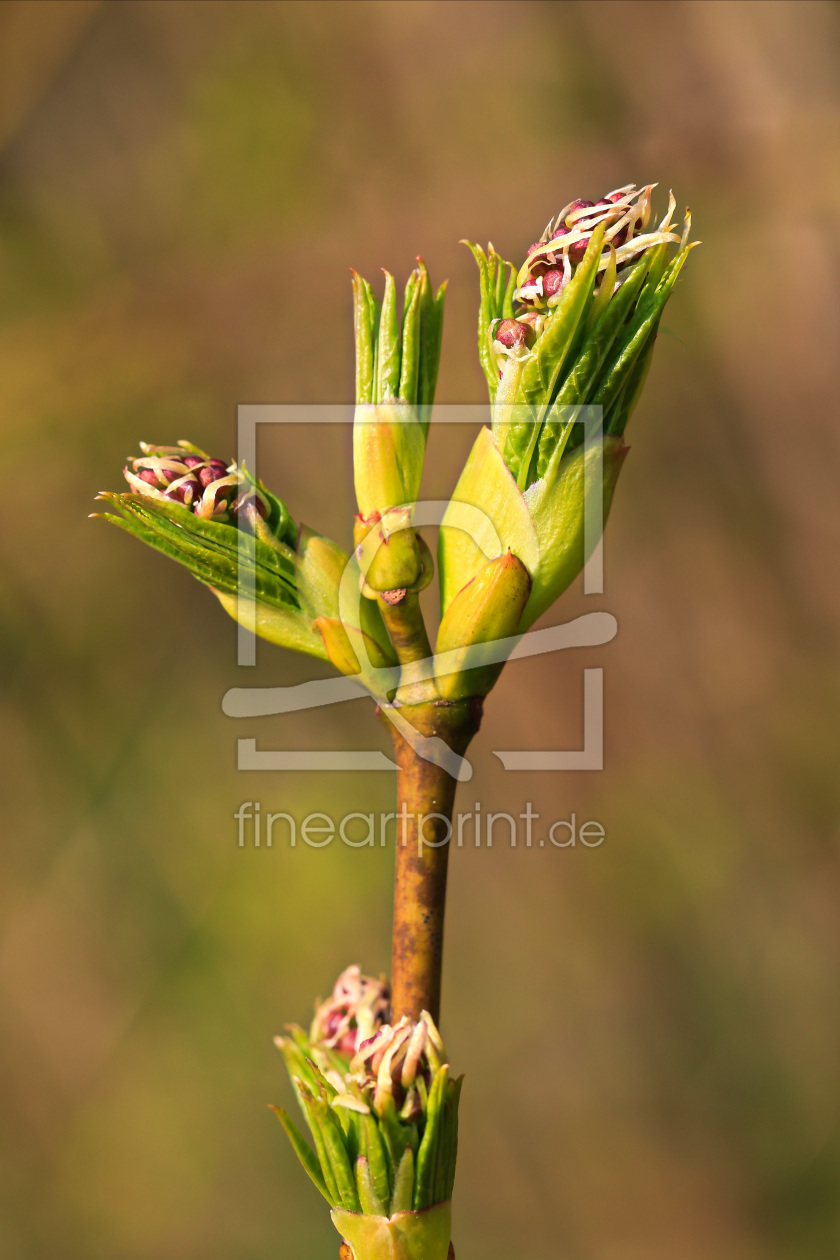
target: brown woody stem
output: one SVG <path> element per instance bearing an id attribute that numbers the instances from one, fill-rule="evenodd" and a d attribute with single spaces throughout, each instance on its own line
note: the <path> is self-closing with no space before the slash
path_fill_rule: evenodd
<path id="1" fill-rule="evenodd" d="M 431 659 L 432 653 L 416 590 L 386 592 L 379 597 L 380 609 L 401 666 L 401 682 L 390 715 L 383 713 L 390 726 L 397 765 L 397 832 L 392 967 L 392 1008 L 395 1021 L 405 1014 L 416 1021 L 424 1009 L 439 1021 L 446 888 L 452 820 L 457 781 L 442 765 L 420 754 L 434 755 L 434 749 L 422 741 L 437 740 L 439 748 L 462 757 L 481 721 L 481 700 L 466 700 L 450 703 L 441 700 L 432 679 L 424 679 L 411 668 Z"/>
<path id="2" fill-rule="evenodd" d="M 397 805 L 396 866 L 392 966 L 393 1019 L 399 1019 L 403 1014 L 415 1019 L 426 1009 L 437 1023 L 439 1018 L 446 886 L 453 811 L 457 782 L 445 768 L 423 758 L 393 724 L 392 730 L 397 766 Z M 439 700 L 416 705 L 402 705 L 399 714 L 422 736 L 439 738 L 461 757 L 480 724 L 481 702 L 473 699 L 450 704 Z"/>

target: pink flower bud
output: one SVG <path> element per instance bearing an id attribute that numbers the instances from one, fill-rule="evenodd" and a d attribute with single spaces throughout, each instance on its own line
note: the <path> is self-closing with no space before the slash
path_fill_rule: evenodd
<path id="1" fill-rule="evenodd" d="M 375 978 L 362 975 L 359 966 L 350 966 L 340 975 L 330 998 L 318 1007 L 310 1032 L 311 1039 L 350 1057 L 375 1037 L 389 1015 L 390 1005 L 390 991 L 384 977 Z"/>
<path id="2" fill-rule="evenodd" d="M 581 199 L 576 199 L 570 206 L 566 214 L 565 221 L 567 227 L 571 228 L 575 225 L 570 222 L 570 218 L 580 210 L 585 209 L 592 208 L 595 203 L 589 200 Z"/>
<path id="3" fill-rule="evenodd" d="M 620 194 L 613 193 L 595 203 L 596 208 L 601 208 L 608 207 L 621 200 L 624 194 Z M 626 224 L 621 230 L 610 238 L 610 243 L 617 249 L 627 240 L 628 228 Z"/>
<path id="4" fill-rule="evenodd" d="M 165 492 L 165 497 L 189 507 L 201 496 L 201 488 L 197 479 L 190 477 L 185 477 L 172 485 Z"/>
<path id="5" fill-rule="evenodd" d="M 562 268 L 555 268 L 546 272 L 543 277 L 543 293 L 546 299 L 550 298 L 560 292 L 564 286 L 565 280 L 565 274 Z"/>
<path id="6" fill-rule="evenodd" d="M 255 516 L 265 519 L 268 515 L 268 504 L 249 486 L 239 495 L 231 505 L 230 509 L 233 514 L 239 516 L 247 522 L 252 522 Z"/>
<path id="7" fill-rule="evenodd" d="M 507 348 L 511 349 L 526 344 L 533 339 L 532 330 L 525 324 L 516 319 L 504 319 L 497 325 L 494 333 L 495 339 Z"/>

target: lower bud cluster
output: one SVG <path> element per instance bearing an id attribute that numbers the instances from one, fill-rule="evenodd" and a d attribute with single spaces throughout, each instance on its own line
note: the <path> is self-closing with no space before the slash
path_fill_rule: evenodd
<path id="1" fill-rule="evenodd" d="M 357 964 L 347 968 L 339 977 L 329 998 L 318 1005 L 310 1031 L 310 1041 L 352 1057 L 360 1045 L 372 1038 L 387 1021 L 390 1009 L 390 990 L 384 975 L 376 979 L 363 975 Z"/>
<path id="2" fill-rule="evenodd" d="M 452 1080 L 444 1044 L 431 1016 L 424 1011 L 417 1021 L 404 1017 L 394 1024 L 382 1023 L 366 1038 L 361 1034 L 382 1017 L 387 991 L 383 982 L 361 976 L 358 968 L 351 968 L 341 976 L 331 999 L 320 1007 L 309 1037 L 297 1026 L 289 1026 L 288 1035 L 277 1039 L 315 1148 L 308 1144 L 284 1110 L 275 1109 L 306 1171 L 333 1209 L 334 1221 L 342 1230 L 357 1217 L 374 1217 L 385 1226 L 421 1236 L 425 1222 L 439 1232 L 442 1215 L 433 1210 L 449 1203 L 453 1190 L 457 1145 L 458 1105 L 462 1078 Z M 356 1260 L 366 1260 L 356 1242 Z M 422 1248 L 405 1255 L 426 1255 Z M 443 1240 L 444 1256 L 450 1239 Z"/>

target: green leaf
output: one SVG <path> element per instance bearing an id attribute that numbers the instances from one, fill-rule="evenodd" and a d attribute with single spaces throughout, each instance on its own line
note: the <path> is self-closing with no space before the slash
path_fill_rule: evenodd
<path id="1" fill-rule="evenodd" d="M 649 257 L 645 257 L 632 268 L 618 291 L 607 305 L 585 340 L 580 352 L 557 395 L 553 409 L 585 404 L 590 400 L 607 357 L 639 293 L 648 270 Z M 569 417 L 565 416 L 557 421 L 546 420 L 540 434 L 538 448 L 537 477 L 544 476 L 557 441 L 566 434 Z"/>
<path id="2" fill-rule="evenodd" d="M 362 1212 L 369 1215 L 384 1216 L 388 1215 L 387 1200 L 383 1202 L 377 1194 L 371 1175 L 367 1159 L 364 1155 L 359 1155 L 355 1163 L 356 1181 L 358 1196 Z"/>
<path id="3" fill-rule="evenodd" d="M 182 563 L 212 566 L 218 573 L 219 581 L 232 580 L 232 589 L 236 590 L 236 578 L 229 576 L 241 568 L 246 583 L 253 586 L 257 572 L 270 591 L 272 583 L 279 583 L 284 589 L 279 597 L 280 604 L 298 607 L 294 577 L 294 552 L 282 542 L 269 546 L 233 525 L 201 518 L 182 505 L 138 494 L 106 494 L 99 496 L 112 504 L 128 519 L 136 520 L 170 544 L 166 554 L 175 555 L 171 549 L 175 548 Z"/>
<path id="4" fill-rule="evenodd" d="M 450 1083 L 450 1113 L 447 1128 L 446 1163 L 448 1172 L 448 1177 L 443 1196 L 445 1200 L 451 1199 L 453 1192 L 458 1150 L 459 1108 L 460 1096 L 464 1078 L 462 1076 Z"/>
<path id="5" fill-rule="evenodd" d="M 333 1198 L 335 1204 L 343 1206 L 343 1199 L 341 1195 L 329 1155 L 327 1144 L 321 1122 L 320 1116 L 316 1108 L 316 1100 L 304 1089 L 299 1088 L 298 1092 L 300 1101 L 305 1113 L 316 1150 L 322 1173 L 329 1196 Z"/>
<path id="6" fill-rule="evenodd" d="M 312 620 L 320 616 L 338 617 L 339 613 L 339 592 L 342 576 L 350 560 L 347 554 L 331 540 L 315 533 L 307 527 L 301 525 L 296 553 L 296 587 L 301 608 Z"/>
<path id="7" fill-rule="evenodd" d="M 512 263 L 508 262 L 505 264 L 508 271 L 508 281 L 505 290 L 500 314 L 502 319 L 513 318 L 513 296 L 517 286 L 516 282 L 517 278 L 516 270 Z"/>
<path id="8" fill-rule="evenodd" d="M 298 611 L 294 588 L 267 566 L 256 566 L 246 552 L 241 558 L 238 552 L 197 541 L 189 532 L 137 504 L 124 501 L 116 505 L 124 514 L 122 519 L 105 513 L 103 518 L 117 525 L 162 553 L 182 564 L 199 580 L 213 588 L 232 595 L 240 588 L 255 593 L 260 600 L 277 609 Z"/>
<path id="9" fill-rule="evenodd" d="M 502 317 L 506 304 L 512 309 L 512 289 L 508 278 L 507 289 L 505 285 L 505 271 L 514 272 L 512 264 L 505 262 L 490 245 L 486 255 L 481 247 L 472 242 L 462 241 L 471 251 L 479 269 L 479 281 L 480 293 L 478 323 L 478 347 L 479 357 L 487 382 L 491 403 L 495 400 L 499 379 L 499 372 L 489 334 L 492 322 Z"/>
<path id="10" fill-rule="evenodd" d="M 451 1234 L 451 1202 L 444 1202 L 422 1212 L 403 1212 L 388 1218 L 349 1213 L 338 1208 L 332 1210 L 331 1217 L 337 1232 L 352 1245 L 354 1260 L 447 1260 Z"/>
<path id="11" fill-rule="evenodd" d="M 297 611 L 274 606 L 260 601 L 252 601 L 235 594 L 230 594 L 211 588 L 226 612 L 245 629 L 260 638 L 277 646 L 300 652 L 324 661 L 330 660 L 322 638 L 313 628 L 309 618 Z"/>
<path id="12" fill-rule="evenodd" d="M 479 359 L 486 378 L 491 400 L 494 398 L 498 380 L 498 370 L 488 342 L 488 331 L 491 319 L 491 301 L 488 283 L 488 261 L 483 249 L 475 243 L 465 240 L 460 243 L 467 245 L 473 255 L 479 270 L 479 306 L 477 335 Z"/>
<path id="13" fill-rule="evenodd" d="M 393 1193 L 390 1208 L 390 1214 L 412 1210 L 414 1189 L 414 1156 L 411 1146 L 407 1145 L 397 1168 Z"/>
<path id="14" fill-rule="evenodd" d="M 411 272 L 405 293 L 402 328 L 400 380 L 398 393 L 401 400 L 413 405 L 417 402 L 419 369 L 421 345 L 422 291 L 419 270 Z"/>
<path id="15" fill-rule="evenodd" d="M 531 590 L 531 579 L 526 568 L 514 554 L 506 552 L 487 563 L 451 600 L 441 620 L 435 651 L 435 682 L 443 699 L 450 702 L 474 696 L 485 696 L 495 684 L 505 661 L 486 662 L 488 655 L 492 658 L 498 649 L 499 641 L 514 637 Z"/>
<path id="16" fill-rule="evenodd" d="M 645 345 L 637 359 L 628 379 L 604 416 L 604 428 L 606 433 L 620 437 L 624 432 L 630 417 L 641 395 L 652 361 L 659 324 L 658 318 L 650 330 Z"/>
<path id="17" fill-rule="evenodd" d="M 356 404 L 373 403 L 374 379 L 374 313 L 370 286 L 356 270 L 351 270 L 354 304 L 354 328 L 356 352 Z"/>
<path id="18" fill-rule="evenodd" d="M 377 1122 L 372 1115 L 361 1117 L 361 1127 L 364 1139 L 364 1148 L 375 1190 L 379 1198 L 386 1204 L 390 1197 L 393 1183 L 385 1146 Z"/>
<path id="19" fill-rule="evenodd" d="M 283 550 L 283 544 L 293 548 L 298 528 L 285 503 L 272 493 L 262 481 L 253 476 L 243 464 L 239 470 L 247 482 L 258 490 L 268 501 L 270 508 L 269 514 L 266 520 L 259 519 L 258 525 L 272 537 L 263 536 L 263 541 L 272 546 L 279 552 Z M 216 522 L 208 521 L 209 526 L 217 524 Z"/>
<path id="20" fill-rule="evenodd" d="M 392 274 L 385 272 L 385 288 L 378 333 L 376 397 L 374 401 L 380 403 L 396 400 L 399 392 L 401 343 L 395 279 Z"/>
<path id="21" fill-rule="evenodd" d="M 433 299 L 431 295 L 431 288 L 423 264 L 424 286 L 421 337 L 421 354 L 418 393 L 418 414 L 424 433 L 424 439 L 427 436 L 432 405 L 434 401 L 440 361 L 442 342 L 445 298 L 447 287 L 446 280 L 440 285 Z"/>
<path id="22" fill-rule="evenodd" d="M 328 1192 L 317 1156 L 313 1151 L 284 1109 L 272 1105 L 271 1109 L 277 1116 L 287 1135 L 292 1146 L 304 1169 L 318 1190 L 332 1207 L 336 1207 L 336 1201 Z"/>
<path id="23" fill-rule="evenodd" d="M 593 400 L 596 405 L 600 405 L 607 411 L 629 379 L 636 362 L 644 349 L 654 325 L 658 320 L 693 246 L 689 245 L 678 254 L 669 265 L 653 294 L 643 294 L 638 308 L 628 326 L 623 342 L 605 374 Z"/>
<path id="24" fill-rule="evenodd" d="M 311 1105 L 320 1127 L 324 1144 L 338 1194 L 338 1201 L 345 1210 L 357 1213 L 360 1209 L 359 1198 L 355 1178 L 346 1147 L 342 1127 L 334 1112 L 327 1103 L 320 1099 L 313 1099 Z"/>
<path id="25" fill-rule="evenodd" d="M 395 401 L 373 407 L 357 407 L 355 412 L 353 438 L 354 481 L 359 512 L 365 517 L 386 512 L 389 508 L 416 501 L 419 492 L 425 449 L 425 433 L 414 409 L 405 403 Z"/>
<path id="26" fill-rule="evenodd" d="M 586 323 L 585 332 L 587 338 L 613 298 L 617 272 L 617 264 L 615 248 L 610 244 L 609 251 L 609 260 L 597 290 L 593 297 Z"/>
<path id="27" fill-rule="evenodd" d="M 579 574 L 601 535 L 596 529 L 588 539 L 585 528 L 585 505 L 589 496 L 594 494 L 596 507 L 602 494 L 602 527 L 606 523 L 616 483 L 628 450 L 619 439 L 599 437 L 561 459 L 553 459 L 544 478 L 530 487 L 525 496 L 538 540 L 539 560 L 532 574 L 532 590 L 519 627 L 520 632 L 526 631 Z"/>
<path id="28" fill-rule="evenodd" d="M 397 1168 L 403 1149 L 405 1138 L 404 1128 L 397 1116 L 393 1100 L 390 1097 L 378 1115 L 378 1126 L 388 1164 L 389 1185 L 393 1186 Z"/>
<path id="29" fill-rule="evenodd" d="M 438 543 L 438 561 L 442 615 L 454 597 L 491 559 L 510 549 L 532 574 L 539 560 L 539 545 L 525 500 L 505 463 L 489 429 L 483 428 L 478 435 L 443 518 Z"/>
<path id="30" fill-rule="evenodd" d="M 436 1182 L 436 1168 L 439 1155 L 439 1139 L 441 1128 L 441 1115 L 449 1074 L 449 1066 L 444 1063 L 435 1075 L 429 1095 L 426 1123 L 417 1157 L 414 1199 L 414 1211 L 421 1211 L 433 1205 Z"/>
<path id="31" fill-rule="evenodd" d="M 307 1064 L 316 1086 L 326 1101 L 331 1102 L 337 1095 L 338 1091 L 334 1085 L 328 1080 L 321 1069 L 314 1061 L 311 1057 L 307 1057 Z"/>
<path id="32" fill-rule="evenodd" d="M 597 275 L 605 226 L 601 223 L 593 232 L 583 259 L 562 294 L 561 299 L 548 319 L 523 370 L 516 401 L 531 411 L 509 425 L 504 452 L 505 461 L 522 489 L 527 485 L 532 455 L 537 443 L 543 418 L 551 402 L 562 371 L 573 350 L 587 313 Z"/>

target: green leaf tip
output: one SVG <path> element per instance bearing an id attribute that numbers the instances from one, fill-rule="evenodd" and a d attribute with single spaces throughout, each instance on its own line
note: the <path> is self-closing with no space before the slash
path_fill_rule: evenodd
<path id="1" fill-rule="evenodd" d="M 400 402 L 408 404 L 417 411 L 425 432 L 436 389 L 442 342 L 443 314 L 446 280 L 433 292 L 425 261 L 419 255 L 406 283 L 400 312 L 395 276 L 383 269 L 385 283 L 381 307 L 377 302 L 371 285 L 355 270 L 351 269 L 354 309 L 354 325 L 356 352 L 356 404 L 367 405 Z"/>

